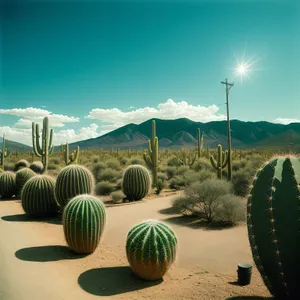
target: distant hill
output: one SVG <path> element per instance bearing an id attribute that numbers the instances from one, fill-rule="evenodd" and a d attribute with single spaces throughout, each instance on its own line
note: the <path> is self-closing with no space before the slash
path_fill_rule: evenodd
<path id="1" fill-rule="evenodd" d="M 31 147 L 24 144 L 13 141 L 12 141 L 5 139 L 5 147 L 11 151 L 17 151 L 15 150 L 22 152 L 26 151 L 30 151 L 32 149 Z M 4 138 L 0 137 L 0 152 L 2 149 L 2 145 L 3 139 Z"/>

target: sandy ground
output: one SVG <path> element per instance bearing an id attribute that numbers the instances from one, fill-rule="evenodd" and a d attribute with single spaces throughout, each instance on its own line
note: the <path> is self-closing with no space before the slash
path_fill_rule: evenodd
<path id="1" fill-rule="evenodd" d="M 107 207 L 107 223 L 105 232 L 100 245 L 94 253 L 88 256 L 78 256 L 70 252 L 65 243 L 62 227 L 58 219 L 34 220 L 25 216 L 21 207 L 20 200 L 0 201 L 0 230 L 1 234 L 0 245 L 0 299 L 7 300 L 90 299 L 162 299 L 176 300 L 187 299 L 225 299 L 269 299 L 270 295 L 264 285 L 256 269 L 254 269 L 251 284 L 242 288 L 236 284 L 237 277 L 236 272 L 238 263 L 253 263 L 248 241 L 246 225 L 241 225 L 232 229 L 211 229 L 204 227 L 191 225 L 190 221 L 172 213 L 170 209 L 170 202 L 173 196 L 148 199 L 144 202 L 121 206 Z M 171 225 L 178 237 L 179 245 L 177 261 L 166 275 L 163 280 L 156 282 L 148 282 L 139 279 L 132 274 L 127 262 L 125 251 L 125 245 L 127 233 L 134 224 L 149 218 L 161 220 Z"/>

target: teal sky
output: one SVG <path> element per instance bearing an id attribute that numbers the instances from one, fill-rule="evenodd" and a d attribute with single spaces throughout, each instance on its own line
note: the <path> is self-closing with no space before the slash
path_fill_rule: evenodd
<path id="1" fill-rule="evenodd" d="M 170 1 L 45 1 L 9 1 L 1 6 L 1 66 L 0 109 L 27 108 L 43 108 L 55 114 L 61 114 L 80 118 L 80 122 L 66 124 L 63 129 L 73 128 L 77 130 L 94 122 L 101 127 L 102 121 L 85 118 L 93 108 L 109 109 L 116 108 L 126 112 L 130 111 L 130 105 L 136 108 L 155 107 L 171 98 L 176 102 L 185 101 L 192 105 L 208 106 L 215 104 L 220 108 L 217 114 L 225 114 L 225 91 L 220 82 L 226 78 L 236 83 L 230 94 L 231 117 L 242 120 L 273 120 L 279 118 L 299 119 L 300 104 L 298 91 L 300 59 L 300 1 Z M 237 65 L 236 59 L 241 61 L 245 52 L 245 59 L 260 60 L 250 68 L 258 70 L 249 72 L 250 80 L 235 78 L 231 69 Z M 0 126 L 12 126 L 20 117 L 0 113 Z"/>

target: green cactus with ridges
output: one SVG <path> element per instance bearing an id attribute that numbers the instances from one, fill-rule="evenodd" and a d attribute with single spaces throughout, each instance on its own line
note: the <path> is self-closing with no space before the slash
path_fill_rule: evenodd
<path id="1" fill-rule="evenodd" d="M 55 200 L 54 195 L 55 179 L 47 175 L 36 175 L 28 180 L 23 187 L 21 194 L 22 206 L 26 214 L 36 216 L 43 216 L 52 215 L 58 213 L 59 207 Z"/>
<path id="2" fill-rule="evenodd" d="M 156 186 L 158 177 L 157 178 L 158 172 L 158 139 L 156 135 L 156 124 L 154 119 L 152 122 L 152 139 L 148 141 L 148 154 L 144 153 L 143 156 L 145 162 L 152 172 L 153 181 L 153 185 Z"/>
<path id="3" fill-rule="evenodd" d="M 77 146 L 77 150 L 73 150 L 73 151 L 70 155 L 69 152 L 69 147 L 68 143 L 64 144 L 61 144 L 61 151 L 63 154 L 63 158 L 66 165 L 72 164 L 73 163 L 77 164 L 78 162 L 80 148 L 81 147 Z"/>
<path id="4" fill-rule="evenodd" d="M 52 145 L 53 129 L 50 130 L 50 135 L 49 132 L 49 121 L 47 116 L 43 120 L 42 138 L 41 143 L 42 141 L 42 146 L 40 146 L 40 136 L 39 125 L 32 122 L 32 132 L 33 150 L 36 156 L 41 157 L 41 161 L 44 167 L 42 173 L 46 173 L 48 166 L 48 157 L 52 154 L 54 149 L 54 145 Z"/>
<path id="5" fill-rule="evenodd" d="M 19 160 L 16 164 L 15 163 L 14 170 L 15 172 L 23 168 L 28 168 L 30 165 L 28 161 L 24 159 Z"/>
<path id="6" fill-rule="evenodd" d="M 148 194 L 151 187 L 151 177 L 148 170 L 143 166 L 139 165 L 130 165 L 132 166 L 128 166 L 123 175 L 122 181 L 122 185 L 121 183 L 123 193 L 125 194 L 128 200 L 139 200 L 143 198 Z"/>
<path id="7" fill-rule="evenodd" d="M 6 149 L 5 146 L 5 134 L 3 134 L 2 145 L 2 150 L 0 154 L 0 167 L 4 172 L 4 163 L 5 159 L 8 155 L 7 147 Z"/>
<path id="8" fill-rule="evenodd" d="M 21 191 L 26 182 L 31 178 L 36 175 L 34 171 L 28 168 L 23 168 L 16 172 L 16 184 L 15 195 L 20 197 Z"/>
<path id="9" fill-rule="evenodd" d="M 134 226 L 128 233 L 126 245 L 126 252 L 128 261 L 133 272 L 143 279 L 150 280 L 157 280 L 162 278 L 176 259 L 177 245 L 177 237 L 171 228 L 164 223 L 154 220 L 148 220 Z"/>
<path id="10" fill-rule="evenodd" d="M 10 198 L 15 194 L 16 182 L 16 174 L 12 172 L 8 171 L 5 171 L 0 174 L 0 197 L 5 198 Z"/>
<path id="11" fill-rule="evenodd" d="M 84 194 L 74 197 L 66 206 L 63 213 L 63 226 L 65 238 L 68 245 L 74 252 L 81 254 L 88 254 L 94 252 L 97 247 L 98 246 L 105 228 L 106 222 L 106 213 L 104 203 L 98 198 L 88 194 Z"/>
<path id="12" fill-rule="evenodd" d="M 248 198 L 247 213 L 247 220 L 248 234 L 253 257 L 256 265 L 265 283 L 269 290 L 276 298 L 283 299 L 300 299 L 300 283 L 299 274 L 300 260 L 299 256 L 300 236 L 299 237 L 300 228 L 300 158 L 295 156 L 287 155 L 274 157 L 265 163 L 263 167 L 259 169 L 253 180 Z"/>
<path id="13" fill-rule="evenodd" d="M 211 154 L 210 157 L 210 161 L 213 168 L 217 171 L 217 175 L 218 179 L 222 179 L 222 169 L 225 168 L 228 162 L 228 153 L 226 149 L 225 154 L 222 150 L 222 147 L 219 143 L 218 147 L 217 160 L 217 162 Z"/>
<path id="14" fill-rule="evenodd" d="M 62 208 L 65 207 L 68 202 L 73 198 L 81 194 L 89 194 L 93 193 L 94 189 L 94 184 L 95 180 L 91 172 L 86 168 L 80 165 L 70 165 L 63 168 L 59 173 L 56 180 L 55 191 L 55 197 L 57 202 Z"/>
<path id="15" fill-rule="evenodd" d="M 43 166 L 42 162 L 39 161 L 35 161 L 31 164 L 30 164 L 29 168 L 33 171 L 38 174 L 42 174 L 44 168 L 44 164 Z"/>

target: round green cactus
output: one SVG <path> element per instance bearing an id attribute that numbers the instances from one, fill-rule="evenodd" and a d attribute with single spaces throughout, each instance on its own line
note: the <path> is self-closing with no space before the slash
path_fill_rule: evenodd
<path id="1" fill-rule="evenodd" d="M 88 254 L 94 252 L 99 243 L 105 227 L 106 221 L 106 216 L 105 207 L 102 201 L 94 196 L 86 194 L 83 194 L 75 197 L 67 204 L 63 212 L 63 226 L 65 238 L 68 245 L 75 253 Z"/>
<path id="2" fill-rule="evenodd" d="M 28 161 L 24 159 L 22 159 L 18 161 L 15 165 L 14 171 L 17 171 L 21 169 L 22 168 L 28 168 L 30 165 Z"/>
<path id="3" fill-rule="evenodd" d="M 21 191 L 26 182 L 31 178 L 36 175 L 35 172 L 28 168 L 23 168 L 16 172 L 16 186 L 15 195 L 20 197 Z"/>
<path id="4" fill-rule="evenodd" d="M 175 260 L 177 249 L 177 237 L 171 228 L 164 223 L 154 220 L 149 220 L 136 225 L 129 232 L 127 237 L 126 248 L 127 259 L 128 259 L 131 269 L 140 277 L 147 280 L 156 280 L 161 279 L 168 270 Z"/>
<path id="5" fill-rule="evenodd" d="M 148 194 L 151 187 L 151 177 L 149 172 L 144 166 L 138 165 L 130 165 L 125 171 L 123 175 L 122 182 L 122 189 L 128 200 L 139 200 L 143 198 Z"/>
<path id="6" fill-rule="evenodd" d="M 263 167 L 259 169 L 253 181 L 248 199 L 247 216 L 248 233 L 253 257 L 256 265 L 265 283 L 269 290 L 276 298 L 283 299 L 300 299 L 300 279 L 298 270 L 300 266 L 299 256 L 300 242 L 300 160 L 298 157 L 288 155 L 275 157 L 265 163 Z"/>
<path id="7" fill-rule="evenodd" d="M 30 169 L 34 171 L 35 173 L 40 174 L 43 172 L 44 166 L 42 162 L 40 161 L 35 161 L 30 165 Z"/>
<path id="8" fill-rule="evenodd" d="M 29 179 L 25 184 L 22 189 L 21 196 L 22 206 L 26 214 L 37 216 L 43 216 L 52 215 L 58 212 L 59 208 L 56 202 L 54 197 L 54 193 L 55 179 L 49 176 L 45 175 L 36 175 Z"/>
<path id="9" fill-rule="evenodd" d="M 16 174 L 12 172 L 8 171 L 3 171 L 5 172 L 0 173 L 0 197 L 5 198 L 10 198 L 15 194 L 16 182 Z"/>
<path id="10" fill-rule="evenodd" d="M 57 177 L 55 188 L 55 196 L 56 200 L 61 207 L 65 207 L 68 202 L 73 198 L 81 194 L 91 194 L 94 189 L 94 178 L 91 172 L 86 168 L 82 166 L 78 165 L 68 165 L 60 171 Z"/>

